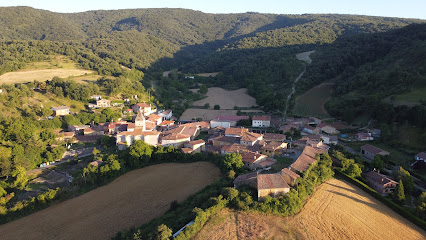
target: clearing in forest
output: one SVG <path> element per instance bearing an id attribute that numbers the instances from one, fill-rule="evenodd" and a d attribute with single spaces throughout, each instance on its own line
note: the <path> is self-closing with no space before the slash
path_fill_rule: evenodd
<path id="1" fill-rule="evenodd" d="M 331 179 L 319 187 L 303 208 L 301 212 L 294 217 L 265 216 L 257 213 L 234 212 L 226 210 L 219 213 L 208 222 L 201 232 L 196 235 L 195 239 L 206 239 L 210 240 L 219 239 L 334 239 L 338 240 L 347 239 L 400 239 L 413 240 L 424 239 L 426 232 L 399 215 L 382 203 L 375 199 L 359 188 L 342 180 Z"/>
<path id="2" fill-rule="evenodd" d="M 207 98 L 197 101 L 192 104 L 195 106 L 203 106 L 207 103 L 209 103 L 211 109 L 215 105 L 219 105 L 221 109 L 233 109 L 235 106 L 240 107 L 248 107 L 257 106 L 256 99 L 252 97 L 247 94 L 247 89 L 243 88 L 231 91 L 228 91 L 222 88 L 214 87 L 208 89 Z"/>
<path id="3" fill-rule="evenodd" d="M 56 76 L 62 78 L 68 78 L 72 79 L 76 78 L 77 81 L 84 83 L 90 81 L 96 80 L 101 76 L 96 75 L 94 71 L 81 69 L 77 64 L 65 56 L 51 56 L 51 60 L 38 62 L 28 63 L 24 68 L 14 72 L 10 72 L 0 75 L 0 84 L 7 84 L 24 83 L 36 81 L 43 81 L 50 80 Z"/>
<path id="4" fill-rule="evenodd" d="M 213 182 L 220 177 L 220 170 L 210 162 L 196 162 L 187 164 L 171 163 L 155 165 L 132 171 L 122 176 L 105 186 L 96 189 L 80 196 L 58 204 L 28 216 L 0 226 L 0 235 L 2 239 L 108 239 L 114 236 L 117 232 L 135 226 L 139 226 L 151 220 L 164 214 L 170 207 L 170 203 L 175 200 L 182 202 L 190 195 L 194 194 Z"/>
<path id="5" fill-rule="evenodd" d="M 331 95 L 333 83 L 323 83 L 311 89 L 302 95 L 297 97 L 295 105 L 293 112 L 296 115 L 305 116 L 328 117 L 330 117 L 324 106 L 327 101 Z"/>

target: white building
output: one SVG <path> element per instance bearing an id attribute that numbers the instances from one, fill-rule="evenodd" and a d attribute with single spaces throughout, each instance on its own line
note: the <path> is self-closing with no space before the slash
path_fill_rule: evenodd
<path id="1" fill-rule="evenodd" d="M 252 119 L 252 127 L 270 127 L 271 117 L 269 116 L 254 116 Z"/>

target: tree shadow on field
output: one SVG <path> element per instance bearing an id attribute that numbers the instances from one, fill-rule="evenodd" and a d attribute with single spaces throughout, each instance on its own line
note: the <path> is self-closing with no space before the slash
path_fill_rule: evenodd
<path id="1" fill-rule="evenodd" d="M 327 182 L 325 183 L 324 184 L 332 186 L 338 188 L 351 192 L 357 194 L 359 194 L 359 192 L 354 189 L 352 189 L 344 187 L 334 184 L 332 184 Z"/>
<path id="2" fill-rule="evenodd" d="M 343 193 L 331 190 L 327 190 L 328 192 L 342 196 L 353 200 L 359 203 L 365 204 L 366 205 L 372 208 L 376 209 L 377 205 L 376 203 L 368 202 L 364 201 L 348 195 Z"/>

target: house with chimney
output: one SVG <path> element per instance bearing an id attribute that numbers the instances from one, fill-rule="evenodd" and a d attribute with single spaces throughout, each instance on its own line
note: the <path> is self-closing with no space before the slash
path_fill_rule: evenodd
<path id="1" fill-rule="evenodd" d="M 395 181 L 387 176 L 374 171 L 369 172 L 364 175 L 369 182 L 369 185 L 378 192 L 383 195 L 389 195 L 389 194 L 394 192 L 395 189 L 398 184 L 399 183 Z"/>

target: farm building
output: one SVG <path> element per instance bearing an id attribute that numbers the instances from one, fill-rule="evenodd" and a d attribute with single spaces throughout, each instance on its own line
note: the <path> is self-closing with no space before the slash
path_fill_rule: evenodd
<path id="1" fill-rule="evenodd" d="M 390 154 L 390 153 L 386 151 L 376 147 L 369 144 L 368 144 L 361 146 L 361 149 L 360 153 L 365 157 L 371 160 L 373 160 L 376 155 L 386 156 Z"/>
<path id="2" fill-rule="evenodd" d="M 252 121 L 252 127 L 270 127 L 271 123 L 271 117 L 269 116 L 263 115 L 265 116 L 253 116 Z"/>
<path id="3" fill-rule="evenodd" d="M 250 118 L 247 116 L 220 116 L 210 121 L 210 127 L 212 128 L 219 127 L 219 126 L 224 128 L 235 127 L 238 121 L 241 120 L 247 120 Z"/>
<path id="4" fill-rule="evenodd" d="M 336 145 L 338 144 L 338 137 L 336 136 L 332 136 L 322 135 L 321 138 L 325 144 Z"/>
<path id="5" fill-rule="evenodd" d="M 314 148 L 315 147 L 306 146 L 303 151 L 301 155 L 298 157 L 294 163 L 289 166 L 290 170 L 297 172 L 303 173 L 305 171 L 309 168 L 309 166 L 317 161 L 315 158 L 317 154 L 321 154 L 329 152 L 328 151 L 324 149 Z"/>
<path id="6" fill-rule="evenodd" d="M 320 133 L 320 129 L 319 128 L 307 125 L 303 128 L 303 132 L 310 134 L 318 134 Z"/>
<path id="7" fill-rule="evenodd" d="M 280 173 L 282 177 L 286 182 L 288 184 L 291 186 L 294 186 L 296 184 L 296 180 L 301 176 L 299 175 L 288 168 L 283 168 Z"/>
<path id="8" fill-rule="evenodd" d="M 246 152 L 241 154 L 243 163 L 244 163 L 245 167 L 251 170 L 253 170 L 259 168 L 263 168 L 268 167 L 274 164 L 276 162 L 269 159 L 267 155 L 257 153 L 249 151 Z"/>
<path id="9" fill-rule="evenodd" d="M 257 177 L 257 182 L 258 200 L 261 201 L 264 197 L 268 196 L 277 197 L 290 191 L 290 187 L 289 186 L 284 180 L 279 173 L 274 173 L 276 174 L 259 174 Z"/>
<path id="10" fill-rule="evenodd" d="M 250 186 L 254 188 L 257 188 L 257 180 L 258 172 L 256 171 L 254 172 L 253 172 L 245 174 L 239 176 L 233 181 L 234 187 L 234 188 L 238 188 L 244 185 L 246 185 Z"/>
<path id="11" fill-rule="evenodd" d="M 390 193 L 392 193 L 398 184 L 399 183 L 395 181 L 384 175 L 374 171 L 371 171 L 367 173 L 366 172 L 365 176 L 369 182 L 371 187 L 375 189 L 378 192 L 383 195 L 387 195 Z"/>

